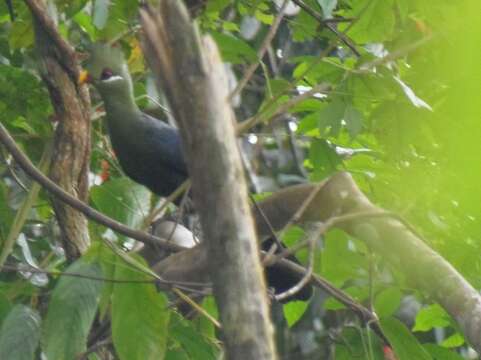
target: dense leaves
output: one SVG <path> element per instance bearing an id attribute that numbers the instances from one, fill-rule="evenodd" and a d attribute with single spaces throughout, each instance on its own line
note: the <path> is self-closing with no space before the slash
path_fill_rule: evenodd
<path id="1" fill-rule="evenodd" d="M 252 62 L 261 64 L 234 104 L 238 122 L 257 116 L 259 123 L 241 138 L 251 186 L 259 199 L 283 186 L 310 181 L 320 181 L 340 170 L 348 170 L 371 201 L 406 218 L 427 243 L 451 263 L 474 287 L 481 289 L 480 195 L 479 136 L 481 59 L 479 20 L 480 6 L 476 0 L 426 2 L 418 0 L 303 0 L 310 11 L 303 10 L 290 3 L 265 57 L 258 59 L 258 50 L 283 1 L 212 0 L 188 2 L 201 32 L 214 38 L 226 63 L 232 88 Z M 146 270 L 148 266 L 141 258 L 120 256 L 121 251 L 134 249 L 135 242 L 90 222 L 91 251 L 72 265 L 65 263 L 61 233 L 46 195 L 42 191 L 28 211 L 27 219 L 6 264 L 17 271 L 0 272 L 0 359 L 72 359 L 91 348 L 99 358 L 110 350 L 122 359 L 216 359 L 221 352 L 218 335 L 208 319 L 186 320 L 174 311 L 165 292 L 158 292 Z M 380 338 L 362 324 L 345 306 L 319 291 L 309 303 L 295 302 L 285 305 L 280 315 L 273 313 L 284 358 L 328 358 L 335 349 L 335 359 L 388 359 L 393 351 L 398 359 L 461 359 L 472 353 L 455 321 L 440 307 L 404 279 L 402 268 L 395 268 L 357 240 L 336 229 L 326 234 L 316 243 L 313 270 L 377 313 L 392 348 L 385 348 Z M 16 18 L 12 23 L 4 1 L 0 3 L 0 119 L 34 163 L 38 162 L 59 121 L 52 112 L 50 95 L 37 69 L 42 65 L 34 49 L 34 28 L 31 15 L 24 1 L 13 1 Z M 168 108 L 145 67 L 139 44 L 138 1 L 58 0 L 49 2 L 51 16 L 55 16 L 60 34 L 81 53 L 94 41 L 118 42 L 127 56 L 139 104 L 163 118 L 170 116 L 170 110 L 158 110 L 159 103 Z M 146 230 L 161 204 L 145 188 L 124 178 L 107 139 L 99 96 L 92 90 L 92 155 L 90 167 L 90 205 L 130 227 Z M 0 146 L 0 246 L 3 250 L 16 213 L 31 186 L 29 180 Z M 305 239 L 305 230 L 293 226 L 281 236 L 290 247 Z M 298 96 L 321 84 L 325 90 L 299 101 Z M 24 267 L 35 266 L 53 274 L 33 274 Z M 308 250 L 298 251 L 298 258 L 307 265 Z M 208 311 L 215 314 L 215 304 L 208 298 Z M 292 102 L 288 110 L 279 115 L 278 110 Z M 179 218 L 168 205 L 164 211 Z M 58 276 L 59 271 L 81 276 Z"/>
<path id="2" fill-rule="evenodd" d="M 34 359 L 34 354 L 40 338 L 40 324 L 41 320 L 39 315 L 35 310 L 23 305 L 16 305 L 4 320 L 0 332 L 0 358 L 4 359 L 21 360 L 25 360 Z"/>
<path id="3" fill-rule="evenodd" d="M 115 278 L 123 282 L 114 284 L 112 296 L 112 336 L 114 344 L 120 358 L 126 360 L 159 359 L 165 355 L 170 314 L 168 307 L 166 296 L 158 293 L 153 284 L 143 284 L 136 281 L 149 279 L 137 270 L 131 268 L 119 259 L 116 265 Z"/>
<path id="4" fill-rule="evenodd" d="M 102 278 L 102 274 L 100 268 L 97 264 L 92 264 L 79 260 L 66 269 L 67 273 L 77 274 L 85 278 L 80 278 L 65 276 L 60 279 L 52 295 L 43 327 L 43 338 L 44 350 L 49 359 L 54 360 L 59 359 L 71 359 L 87 350 L 87 337 L 97 309 L 99 297 L 102 286 L 102 282 L 97 279 Z"/>

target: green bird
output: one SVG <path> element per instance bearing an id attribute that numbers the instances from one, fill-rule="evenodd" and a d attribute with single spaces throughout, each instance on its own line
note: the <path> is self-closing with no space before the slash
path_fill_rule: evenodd
<path id="1" fill-rule="evenodd" d="M 87 74 L 81 75 L 80 82 L 88 81 L 94 85 L 102 98 L 106 112 L 107 126 L 111 143 L 122 169 L 126 175 L 136 182 L 142 184 L 158 195 L 164 197 L 168 196 L 187 179 L 188 174 L 182 151 L 180 136 L 177 129 L 157 119 L 142 112 L 138 107 L 135 101 L 132 81 L 121 48 L 102 44 L 94 44 L 91 49 L 90 56 L 86 65 Z"/>
<path id="2" fill-rule="evenodd" d="M 112 146 L 122 168 L 126 175 L 136 182 L 144 185 L 159 196 L 168 196 L 188 178 L 188 173 L 182 152 L 180 136 L 177 129 L 163 122 L 140 111 L 135 101 L 132 82 L 123 54 L 120 48 L 101 44 L 97 44 L 92 47 L 86 67 L 87 72 L 82 74 L 79 83 L 87 81 L 95 86 L 103 100 L 106 112 L 107 125 Z M 266 269 L 266 277 L 270 286 L 274 288 L 276 293 L 282 292 L 292 287 L 300 280 L 299 276 L 274 265 Z M 287 300 L 307 300 L 312 294 L 312 286 L 307 286 Z M 274 240 L 272 238 L 262 243 L 262 249 L 268 251 Z M 290 260 L 298 262 L 294 256 L 289 256 Z"/>

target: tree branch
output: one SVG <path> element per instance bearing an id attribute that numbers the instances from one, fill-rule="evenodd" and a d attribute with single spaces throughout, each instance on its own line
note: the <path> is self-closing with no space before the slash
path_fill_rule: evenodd
<path id="1" fill-rule="evenodd" d="M 25 0 L 32 13 L 36 40 L 36 48 L 39 53 L 39 67 L 40 73 L 48 89 L 56 117 L 59 122 L 55 131 L 53 156 L 51 162 L 50 175 L 53 180 L 68 192 L 85 201 L 88 197 L 88 176 L 90 157 L 90 102 L 87 86 L 78 86 L 77 77 L 79 66 L 73 49 L 60 35 L 53 20 L 49 16 L 44 2 L 39 0 Z M 53 197 L 52 203 L 61 231 L 63 246 L 68 260 L 72 260 L 78 257 L 88 249 L 90 241 L 86 218 Z"/>
<path id="2" fill-rule="evenodd" d="M 134 230 L 122 224 L 117 221 L 106 216 L 68 193 L 57 185 L 51 180 L 41 173 L 22 152 L 18 147 L 6 128 L 0 122 L 0 141 L 10 153 L 15 160 L 21 167 L 32 179 L 40 184 L 43 188 L 66 204 L 79 211 L 92 220 L 124 235 L 152 246 L 160 246 L 170 251 L 180 251 L 186 249 L 183 247 L 141 231 Z"/>
<path id="3" fill-rule="evenodd" d="M 162 0 L 159 13 L 147 8 L 141 11 L 141 20 L 145 35 L 144 52 L 157 79 L 158 85 L 162 84 L 181 131 L 184 148 L 192 181 L 193 198 L 200 213 L 202 228 L 204 232 L 210 273 L 213 283 L 214 295 L 219 308 L 227 359 L 276 359 L 276 354 L 265 289 L 254 227 L 247 199 L 247 190 L 236 140 L 233 115 L 227 100 L 227 86 L 223 66 L 214 43 L 210 38 L 201 41 L 187 14 L 186 10 L 178 0 Z"/>

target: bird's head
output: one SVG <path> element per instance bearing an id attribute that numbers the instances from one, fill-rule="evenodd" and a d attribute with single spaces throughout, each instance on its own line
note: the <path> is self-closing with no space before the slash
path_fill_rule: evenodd
<path id="1" fill-rule="evenodd" d="M 108 101 L 110 97 L 115 97 L 121 99 L 127 96 L 132 96 L 132 81 L 122 51 L 120 47 L 97 43 L 90 46 L 89 53 L 89 57 L 86 62 L 85 66 L 85 70 L 81 72 L 79 79 L 80 84 L 88 82 L 94 85 L 98 90 L 104 101 Z"/>

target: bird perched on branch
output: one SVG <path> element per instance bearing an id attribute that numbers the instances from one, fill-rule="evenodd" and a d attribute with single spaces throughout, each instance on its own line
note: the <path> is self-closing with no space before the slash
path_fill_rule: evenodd
<path id="1" fill-rule="evenodd" d="M 86 72 L 81 73 L 79 83 L 89 82 L 94 85 L 103 99 L 106 112 L 107 125 L 112 146 L 122 168 L 126 175 L 136 182 L 144 185 L 157 195 L 165 197 L 169 195 L 181 185 L 188 177 L 188 173 L 182 152 L 180 135 L 175 128 L 163 122 L 140 111 L 135 101 L 132 82 L 127 66 L 120 48 L 101 44 L 97 44 L 92 47 L 86 68 Z M 295 285 L 300 278 L 274 266 L 266 270 L 269 284 L 274 287 L 276 293 L 281 292 Z M 311 287 L 306 287 L 293 296 L 289 300 L 305 300 L 309 298 L 312 291 Z M 268 250 L 272 243 L 268 241 L 263 244 L 264 250 Z"/>
<path id="2" fill-rule="evenodd" d="M 187 179 L 188 175 L 181 148 L 181 141 L 177 129 L 140 111 L 135 101 L 132 82 L 127 66 L 120 48 L 101 44 L 97 44 L 92 47 L 87 66 L 87 72 L 81 74 L 80 82 L 88 81 L 94 85 L 100 94 L 104 102 L 108 130 L 113 149 L 125 174 L 136 182 L 148 187 L 151 191 L 160 196 L 165 197 L 169 195 Z"/>

